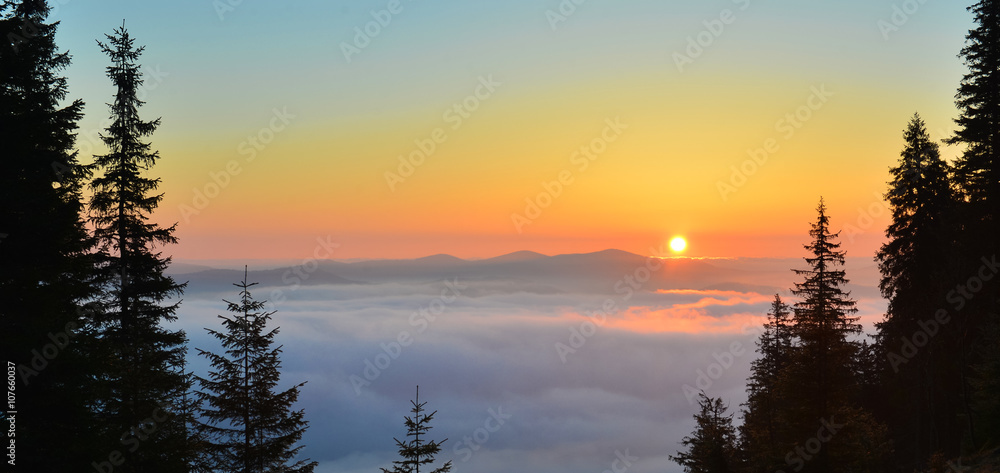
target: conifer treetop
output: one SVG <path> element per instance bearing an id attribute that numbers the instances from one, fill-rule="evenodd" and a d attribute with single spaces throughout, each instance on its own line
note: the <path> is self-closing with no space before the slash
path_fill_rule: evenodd
<path id="1" fill-rule="evenodd" d="M 421 439 L 421 435 L 426 435 L 432 427 L 428 424 L 438 411 L 424 414 L 426 402 L 420 403 L 419 398 L 419 386 L 417 386 L 416 399 L 411 401 L 413 416 L 404 416 L 407 432 L 406 437 L 412 437 L 412 440 L 404 441 L 394 438 L 400 456 L 404 459 L 393 461 L 393 469 L 380 468 L 383 473 L 420 473 L 420 466 L 434 463 L 436 454 L 440 451 L 440 447 L 447 439 L 439 441 L 430 441 Z M 453 464 L 449 461 L 440 467 L 428 473 L 449 473 Z"/>

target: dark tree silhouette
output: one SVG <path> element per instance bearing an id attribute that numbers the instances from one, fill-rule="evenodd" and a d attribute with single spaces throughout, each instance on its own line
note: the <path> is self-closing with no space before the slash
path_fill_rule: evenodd
<path id="1" fill-rule="evenodd" d="M 855 384 L 850 367 L 858 347 L 849 338 L 861 332 L 861 327 L 857 322 L 855 302 L 844 288 L 848 281 L 843 267 L 845 253 L 839 250 L 840 244 L 835 241 L 839 234 L 830 232 L 826 206 L 821 198 L 817 211 L 818 216 L 810 231 L 813 241 L 804 247 L 812 254 L 804 259 L 811 268 L 793 271 L 805 279 L 800 283 L 796 283 L 792 293 L 802 299 L 794 304 L 794 321 L 792 332 L 797 341 L 793 363 L 796 370 L 794 383 L 809 417 L 816 419 L 831 412 L 833 407 L 844 403 L 850 398 L 849 391 Z"/>
<path id="2" fill-rule="evenodd" d="M 45 23 L 50 8 L 41 0 L 0 2 L 0 94 L 0 139 L 3 149 L 0 161 L 0 352 L 0 357 L 16 365 L 16 424 L 17 458 L 13 468 L 25 471 L 71 471 L 88 464 L 97 445 L 90 433 L 95 422 L 89 408 L 97 364 L 89 356 L 88 314 L 95 309 L 85 303 L 96 295 L 92 240 L 84 225 L 82 189 L 92 170 L 80 164 L 73 150 L 77 123 L 82 114 L 83 102 L 77 99 L 65 104 L 68 83 L 59 73 L 71 63 L 69 53 L 59 51 L 54 41 L 58 22 Z"/>
<path id="3" fill-rule="evenodd" d="M 728 408 L 720 398 L 708 398 L 702 391 L 699 395 L 699 413 L 694 416 L 697 424 L 693 433 L 683 439 L 681 443 L 688 450 L 669 456 L 670 460 L 680 464 L 687 473 L 726 473 L 739 471 L 736 430 L 732 425 L 732 414 L 726 415 Z"/>
<path id="4" fill-rule="evenodd" d="M 948 142 L 963 146 L 962 154 L 955 164 L 956 184 L 962 190 L 965 203 L 960 210 L 962 235 L 959 261 L 962 265 L 955 277 L 963 281 L 979 269 L 982 259 L 996 258 L 1000 252 L 1000 165 L 997 158 L 1000 153 L 1000 0 L 979 0 L 967 9 L 973 13 L 976 26 L 970 30 L 960 55 L 968 69 L 961 82 L 956 95 L 956 103 L 960 114 L 956 121 L 958 128 Z M 964 374 L 967 367 L 975 367 L 983 363 L 982 355 L 1000 342 L 1000 314 L 1000 277 L 982 281 L 982 287 L 957 316 L 956 324 L 965 336 L 963 342 L 966 348 L 960 361 Z M 987 379 L 969 380 L 961 385 L 965 407 L 966 435 L 971 448 L 980 448 L 987 439 L 979 431 L 990 426 L 980 425 L 973 397 L 983 397 L 984 392 L 974 393 L 973 383 L 979 391 L 989 384 Z M 979 409 L 1000 410 L 1000 398 L 993 407 L 979 405 Z M 989 372 L 978 367 L 979 374 Z"/>
<path id="5" fill-rule="evenodd" d="M 224 355 L 198 349 L 199 354 L 209 360 L 211 367 L 209 378 L 197 378 L 202 390 L 197 393 L 203 407 L 200 415 L 209 421 L 202 426 L 208 445 L 208 463 L 214 470 L 256 473 L 279 471 L 293 473 L 311 473 L 318 462 L 294 459 L 304 445 L 297 445 L 308 426 L 303 410 L 291 410 L 305 381 L 283 391 L 276 392 L 280 376 L 280 362 L 281 346 L 273 347 L 275 337 L 279 331 L 278 327 L 268 330 L 267 326 L 274 312 L 262 312 L 266 302 L 254 300 L 249 289 L 258 283 L 248 283 L 246 267 L 243 281 L 235 284 L 240 290 L 238 303 L 226 301 L 231 317 L 220 315 L 224 331 L 205 329 L 222 343 Z"/>
<path id="6" fill-rule="evenodd" d="M 435 455 L 440 452 L 440 447 L 447 439 L 440 441 L 422 440 L 421 435 L 427 435 L 431 428 L 430 423 L 437 411 L 424 415 L 426 402 L 419 403 L 419 386 L 417 386 L 416 399 L 411 401 L 413 417 L 404 416 L 408 440 L 404 441 L 394 438 L 401 460 L 393 461 L 393 469 L 380 468 L 383 473 L 420 473 L 420 466 L 430 464 L 435 461 Z M 443 465 L 428 473 L 447 473 L 451 470 L 452 464 L 450 460 Z"/>
<path id="7" fill-rule="evenodd" d="M 961 427 L 957 420 L 961 410 L 960 390 L 954 388 L 964 384 L 965 369 L 955 369 L 954 360 L 962 358 L 962 343 L 955 323 L 944 327 L 936 318 L 938 311 L 946 306 L 946 294 L 953 286 L 957 245 L 955 232 L 957 204 L 949 176 L 949 167 L 939 154 L 937 144 L 931 141 L 922 119 L 915 113 L 904 132 L 905 143 L 898 165 L 890 170 L 891 179 L 886 197 L 892 213 L 892 221 L 886 231 L 887 241 L 876 256 L 882 276 L 880 287 L 883 295 L 889 302 L 885 320 L 879 323 L 877 339 L 883 358 L 877 362 L 885 373 L 883 379 L 889 401 L 898 461 L 902 465 L 912 469 L 925 462 L 931 453 L 941 451 L 950 458 L 960 453 Z M 927 339 L 918 352 L 913 341 L 916 333 Z"/>
<path id="8" fill-rule="evenodd" d="M 810 231 L 813 241 L 804 247 L 812 254 L 805 259 L 810 269 L 792 271 L 805 279 L 791 291 L 801 299 L 795 303 L 791 333 L 795 340 L 787 365 L 779 376 L 776 386 L 783 403 L 779 416 L 789 451 L 797 452 L 819 439 L 818 450 L 796 457 L 806 461 L 795 469 L 811 472 L 832 472 L 851 464 L 851 471 L 879 471 L 884 465 L 889 449 L 884 429 L 865 409 L 855 407 L 860 401 L 861 373 L 856 369 L 864 353 L 860 342 L 854 339 L 862 332 L 856 314 L 855 302 L 844 288 L 848 281 L 844 269 L 845 255 L 836 241 L 838 234 L 830 232 L 830 221 L 822 198 L 817 209 L 818 216 Z M 816 430 L 823 426 L 829 435 L 823 436 Z M 834 424 L 842 425 L 834 429 L 825 426 Z"/>
<path id="9" fill-rule="evenodd" d="M 956 164 L 959 183 L 969 201 L 977 207 L 975 214 L 991 229 L 996 230 L 1000 211 L 1000 166 L 997 162 L 997 154 L 1000 147 L 1000 99 L 1000 3 L 996 0 L 980 0 L 967 9 L 973 13 L 976 26 L 966 35 L 966 44 L 959 53 L 969 70 L 963 77 L 956 95 L 956 104 L 961 115 L 956 120 L 958 127 L 955 134 L 948 142 L 962 145 L 966 148 Z"/>
<path id="10" fill-rule="evenodd" d="M 104 358 L 100 365 L 106 368 L 97 408 L 103 417 L 101 436 L 108 444 L 102 452 L 128 443 L 124 464 L 114 467 L 114 471 L 139 471 L 144 472 L 183 471 L 186 467 L 189 444 L 183 415 L 185 397 L 190 387 L 190 378 L 183 370 L 186 338 L 184 332 L 165 329 L 161 324 L 174 320 L 183 286 L 163 273 L 171 261 L 154 247 L 175 243 L 174 226 L 163 228 L 148 219 L 163 197 L 154 193 L 161 181 L 145 176 L 160 156 L 145 139 L 153 133 L 160 120 L 142 121 L 137 110 L 144 103 L 136 97 L 143 80 L 137 62 L 142 50 L 123 26 L 99 45 L 112 61 L 106 72 L 117 90 L 114 99 L 109 105 L 112 123 L 102 135 L 109 154 L 95 156 L 95 164 L 103 173 L 91 182 L 93 193 L 90 204 L 91 220 L 99 246 L 104 283 L 102 299 L 105 309 L 99 326 Z"/>

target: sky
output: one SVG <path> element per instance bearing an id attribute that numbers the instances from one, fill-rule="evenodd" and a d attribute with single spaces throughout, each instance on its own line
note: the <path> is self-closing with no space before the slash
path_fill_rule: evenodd
<path id="1" fill-rule="evenodd" d="M 163 120 L 151 141 L 162 157 L 150 174 L 161 178 L 164 199 L 153 218 L 176 226 L 180 244 L 165 250 L 180 260 L 308 258 L 318 237 L 340 244 L 333 258 L 409 258 L 441 253 L 477 259 L 524 249 L 553 254 L 616 248 L 645 255 L 674 235 L 686 235 L 691 256 L 799 256 L 821 195 L 850 255 L 871 257 L 878 247 L 888 218 L 881 195 L 902 147 L 902 131 L 914 111 L 923 115 L 934 140 L 949 136 L 956 113 L 952 97 L 964 70 L 957 54 L 972 23 L 962 4 L 930 0 L 812 2 L 772 0 L 475 2 L 448 0 L 255 2 L 236 0 L 151 2 L 56 0 L 52 18 L 62 20 L 56 43 L 74 57 L 66 72 L 71 97 L 87 102 L 78 142 L 82 161 L 103 150 L 97 139 L 113 90 L 104 70 L 108 63 L 94 42 L 123 23 L 146 49 L 141 59 L 146 76 L 142 117 Z"/>

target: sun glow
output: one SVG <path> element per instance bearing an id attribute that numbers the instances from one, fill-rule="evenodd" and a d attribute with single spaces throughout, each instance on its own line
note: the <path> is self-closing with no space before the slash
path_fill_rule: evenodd
<path id="1" fill-rule="evenodd" d="M 682 252 L 686 249 L 687 245 L 686 240 L 682 237 L 678 236 L 671 239 L 669 245 L 672 251 L 676 253 Z"/>

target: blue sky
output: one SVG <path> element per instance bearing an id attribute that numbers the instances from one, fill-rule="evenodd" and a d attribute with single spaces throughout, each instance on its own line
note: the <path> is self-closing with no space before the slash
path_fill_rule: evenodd
<path id="1" fill-rule="evenodd" d="M 899 155 L 901 131 L 914 110 L 922 113 L 934 139 L 947 137 L 955 114 L 952 96 L 964 69 L 956 56 L 972 18 L 959 4 L 929 0 L 819 2 L 720 0 L 708 2 L 653 1 L 431 2 L 401 0 L 388 15 L 389 1 L 332 2 L 178 1 L 166 3 L 70 0 L 58 5 L 59 46 L 71 51 L 70 94 L 87 101 L 81 136 L 95 136 L 113 90 L 103 71 L 107 63 L 94 42 L 126 20 L 130 31 L 147 49 L 141 60 L 148 73 L 144 116 L 164 120 L 152 142 L 163 157 L 156 170 L 166 195 L 157 218 L 180 223 L 174 255 L 185 258 L 295 257 L 318 235 L 335 234 L 346 257 L 414 257 L 450 251 L 466 257 L 486 257 L 523 249 L 545 252 L 594 251 L 612 247 L 641 252 L 675 234 L 690 234 L 691 253 L 706 256 L 792 256 L 775 243 L 748 247 L 743 241 L 786 241 L 799 233 L 819 195 L 826 196 L 834 218 L 849 223 L 884 190 L 887 169 Z M 511 217 L 564 167 L 571 152 L 600 132 L 600 124 L 616 117 L 631 128 L 594 169 L 525 230 L 511 226 Z M 732 197 L 718 190 L 749 150 L 775 134 L 775 121 L 798 109 L 822 85 L 836 94 L 777 156 Z M 503 84 L 443 143 L 404 186 L 385 185 L 403 157 L 442 123 L 442 113 L 468 97 L 483 77 Z M 194 218 L 184 211 L 252 136 L 265 128 L 277 109 L 294 117 L 250 165 Z M 873 254 L 881 239 L 884 217 L 868 228 L 856 253 Z M 376 34 L 347 61 L 343 49 L 365 28 Z M 81 143 L 85 160 L 100 144 Z M 695 56 L 678 66 L 677 54 Z"/>

